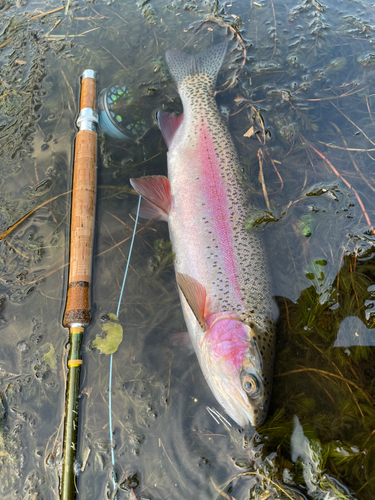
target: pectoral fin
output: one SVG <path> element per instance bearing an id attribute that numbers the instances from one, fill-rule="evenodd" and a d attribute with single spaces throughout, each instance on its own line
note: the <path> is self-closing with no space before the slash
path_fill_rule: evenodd
<path id="1" fill-rule="evenodd" d="M 187 275 L 177 272 L 176 275 L 177 282 L 185 298 L 201 327 L 206 330 L 205 310 L 206 308 L 206 291 L 203 285 L 193 278 Z"/>
<path id="2" fill-rule="evenodd" d="M 167 221 L 171 205 L 171 192 L 169 180 L 164 176 L 155 175 L 157 176 L 147 176 L 135 179 L 129 179 L 132 186 L 144 199 L 141 205 L 140 214 L 141 217 L 150 218 L 158 220 L 163 220 Z"/>
<path id="3" fill-rule="evenodd" d="M 144 198 L 142 198 L 141 205 L 139 211 L 139 215 L 141 218 L 148 219 L 167 221 L 168 221 L 168 215 L 167 215 L 158 207 Z M 136 209 L 133 209 L 131 212 L 136 213 Z"/>

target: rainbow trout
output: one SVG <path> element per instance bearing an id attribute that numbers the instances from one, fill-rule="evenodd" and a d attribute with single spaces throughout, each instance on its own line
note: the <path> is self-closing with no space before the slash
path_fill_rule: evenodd
<path id="1" fill-rule="evenodd" d="M 263 243 L 256 231 L 245 231 L 245 219 L 253 209 L 249 204 L 241 185 L 239 162 L 236 151 L 226 126 L 220 114 L 213 94 L 217 76 L 226 54 L 227 44 L 223 43 L 194 56 L 178 51 L 167 51 L 166 60 L 171 74 L 177 85 L 184 111 L 182 116 L 159 112 L 158 117 L 159 125 L 168 147 L 168 179 L 164 176 L 149 176 L 131 180 L 132 187 L 144 198 L 140 216 L 168 221 L 170 236 L 175 257 L 175 267 L 181 302 L 188 330 L 204 375 L 216 399 L 234 421 L 244 427 L 250 423 L 255 427 L 261 425 L 265 418 L 270 403 L 275 345 L 274 323 L 275 309 Z"/>

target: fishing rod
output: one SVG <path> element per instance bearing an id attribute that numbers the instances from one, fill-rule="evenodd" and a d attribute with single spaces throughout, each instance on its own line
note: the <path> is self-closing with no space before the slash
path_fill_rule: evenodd
<path id="1" fill-rule="evenodd" d="M 74 467 L 76 457 L 78 428 L 80 376 L 82 362 L 81 351 L 82 338 L 84 330 L 91 322 L 90 299 L 90 289 L 95 218 L 96 196 L 97 140 L 97 131 L 98 117 L 95 110 L 97 89 L 96 72 L 88 69 L 81 76 L 80 112 L 77 121 L 78 132 L 75 141 L 70 235 L 70 248 L 69 277 L 66 306 L 63 321 L 63 326 L 69 329 L 69 337 L 70 349 L 68 359 L 68 370 L 66 398 L 63 454 L 63 466 L 61 488 L 61 500 L 74 500 L 76 496 L 76 490 Z"/>

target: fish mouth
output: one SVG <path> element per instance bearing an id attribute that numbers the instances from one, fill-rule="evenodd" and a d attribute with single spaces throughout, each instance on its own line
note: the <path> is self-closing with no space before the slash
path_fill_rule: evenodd
<path id="1" fill-rule="evenodd" d="M 256 428 L 260 426 L 265 420 L 267 413 L 266 408 L 262 407 L 262 395 L 251 401 L 242 389 L 239 376 L 235 381 L 230 380 L 222 373 L 211 379 L 211 388 L 216 398 L 228 414 L 240 427 L 245 428 L 249 426 Z"/>
<path id="2" fill-rule="evenodd" d="M 260 426 L 264 422 L 267 413 L 261 405 L 261 401 L 258 399 L 251 401 L 244 392 L 240 386 L 234 385 L 230 382 L 228 382 L 223 384 L 227 394 L 232 403 L 231 406 L 231 411 L 227 412 L 237 424 L 244 428 L 250 425 L 255 428 Z"/>

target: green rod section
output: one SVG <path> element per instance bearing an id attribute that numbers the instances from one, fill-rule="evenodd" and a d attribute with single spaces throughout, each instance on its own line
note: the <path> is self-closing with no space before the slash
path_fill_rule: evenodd
<path id="1" fill-rule="evenodd" d="M 74 500 L 76 497 L 76 489 L 74 469 L 75 458 L 76 460 L 78 426 L 79 406 L 80 374 L 82 361 L 81 356 L 81 346 L 84 327 L 70 328 L 70 347 L 68 363 L 68 368 L 69 366 L 67 385 L 65 415 L 64 440 L 62 483 L 61 500 Z"/>

